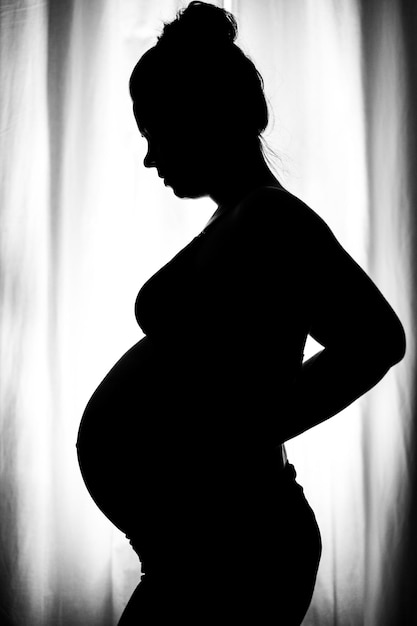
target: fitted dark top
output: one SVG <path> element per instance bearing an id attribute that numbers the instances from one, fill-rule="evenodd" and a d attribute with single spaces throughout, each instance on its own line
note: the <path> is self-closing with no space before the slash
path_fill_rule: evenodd
<path id="1" fill-rule="evenodd" d="M 262 207 L 257 216 L 256 193 L 251 194 L 251 209 L 244 211 L 236 207 L 225 212 L 196 237 L 168 263 L 145 283 L 138 294 L 135 307 L 136 318 L 144 333 L 167 355 L 173 348 L 175 362 L 182 358 L 181 366 L 186 370 L 191 369 L 187 358 L 194 358 L 200 372 L 208 377 L 198 374 L 194 384 L 207 386 L 215 379 L 217 383 L 237 382 L 236 377 L 259 382 L 265 376 L 263 387 L 272 380 L 272 387 L 282 390 L 292 384 L 301 364 L 303 349 L 311 316 L 308 306 L 310 296 L 303 247 L 303 236 L 297 242 L 290 237 L 287 241 L 280 220 L 282 196 L 287 193 L 275 188 L 267 188 L 270 194 L 267 219 L 263 222 Z M 301 251 L 298 255 L 293 252 L 298 245 Z M 198 373 L 193 366 L 188 374 Z M 210 391 L 217 396 L 216 390 L 213 386 Z M 251 357 L 258 359 L 256 366 Z"/>
<path id="2" fill-rule="evenodd" d="M 306 245 L 301 236 L 297 242 L 283 234 L 280 212 L 285 192 L 272 189 L 262 192 L 258 208 L 256 191 L 250 202 L 226 211 L 144 284 L 138 295 L 135 308 L 136 318 L 146 336 L 129 350 L 111 370 L 90 399 L 83 416 L 77 445 L 82 474 L 92 497 L 107 516 L 129 536 L 142 537 L 147 550 L 161 550 L 161 545 L 179 545 L 172 537 L 190 536 L 191 529 L 224 527 L 244 518 L 243 509 L 261 510 L 263 500 L 276 482 L 281 460 L 277 452 L 280 419 L 290 414 L 295 380 L 300 369 L 310 316 L 307 272 L 296 247 Z"/>

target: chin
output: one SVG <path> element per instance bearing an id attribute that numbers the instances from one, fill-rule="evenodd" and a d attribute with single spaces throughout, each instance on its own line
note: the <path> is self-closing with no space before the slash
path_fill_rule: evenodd
<path id="1" fill-rule="evenodd" d="M 181 184 L 181 183 L 167 181 L 166 184 L 167 186 L 171 187 L 175 195 L 180 198 L 186 198 L 195 199 L 203 197 L 208 195 L 207 191 L 201 187 L 193 186 L 189 184 L 185 183 Z"/>

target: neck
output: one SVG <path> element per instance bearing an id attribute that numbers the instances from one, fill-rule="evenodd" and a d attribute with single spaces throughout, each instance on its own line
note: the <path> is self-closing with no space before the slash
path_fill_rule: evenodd
<path id="1" fill-rule="evenodd" d="M 260 148 L 259 150 L 250 154 L 244 154 L 237 158 L 235 155 L 229 159 L 225 158 L 221 159 L 218 163 L 216 174 L 209 195 L 212 199 L 219 207 L 218 211 L 222 211 L 235 206 L 243 198 L 256 188 L 269 185 L 271 186 L 282 187 L 275 175 L 272 172 L 266 162 Z M 233 166 L 229 165 L 233 162 Z"/>

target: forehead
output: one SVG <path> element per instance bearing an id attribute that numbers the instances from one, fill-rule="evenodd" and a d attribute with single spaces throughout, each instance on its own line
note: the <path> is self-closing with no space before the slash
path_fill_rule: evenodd
<path id="1" fill-rule="evenodd" d="M 133 102 L 133 113 L 139 130 L 141 134 L 147 137 L 151 135 L 155 136 L 160 128 L 160 124 L 158 124 L 158 120 L 156 116 L 147 115 L 143 108 L 139 106 L 137 102 Z"/>

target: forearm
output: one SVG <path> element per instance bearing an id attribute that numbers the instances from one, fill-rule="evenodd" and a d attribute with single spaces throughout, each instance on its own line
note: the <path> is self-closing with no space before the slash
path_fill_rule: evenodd
<path id="1" fill-rule="evenodd" d="M 297 381 L 291 403 L 291 410 L 287 420 L 280 427 L 280 444 L 292 438 L 335 415 L 348 406 L 378 383 L 386 373 L 393 363 L 371 351 L 365 354 L 358 350 L 338 350 L 325 348 L 304 363 Z"/>

